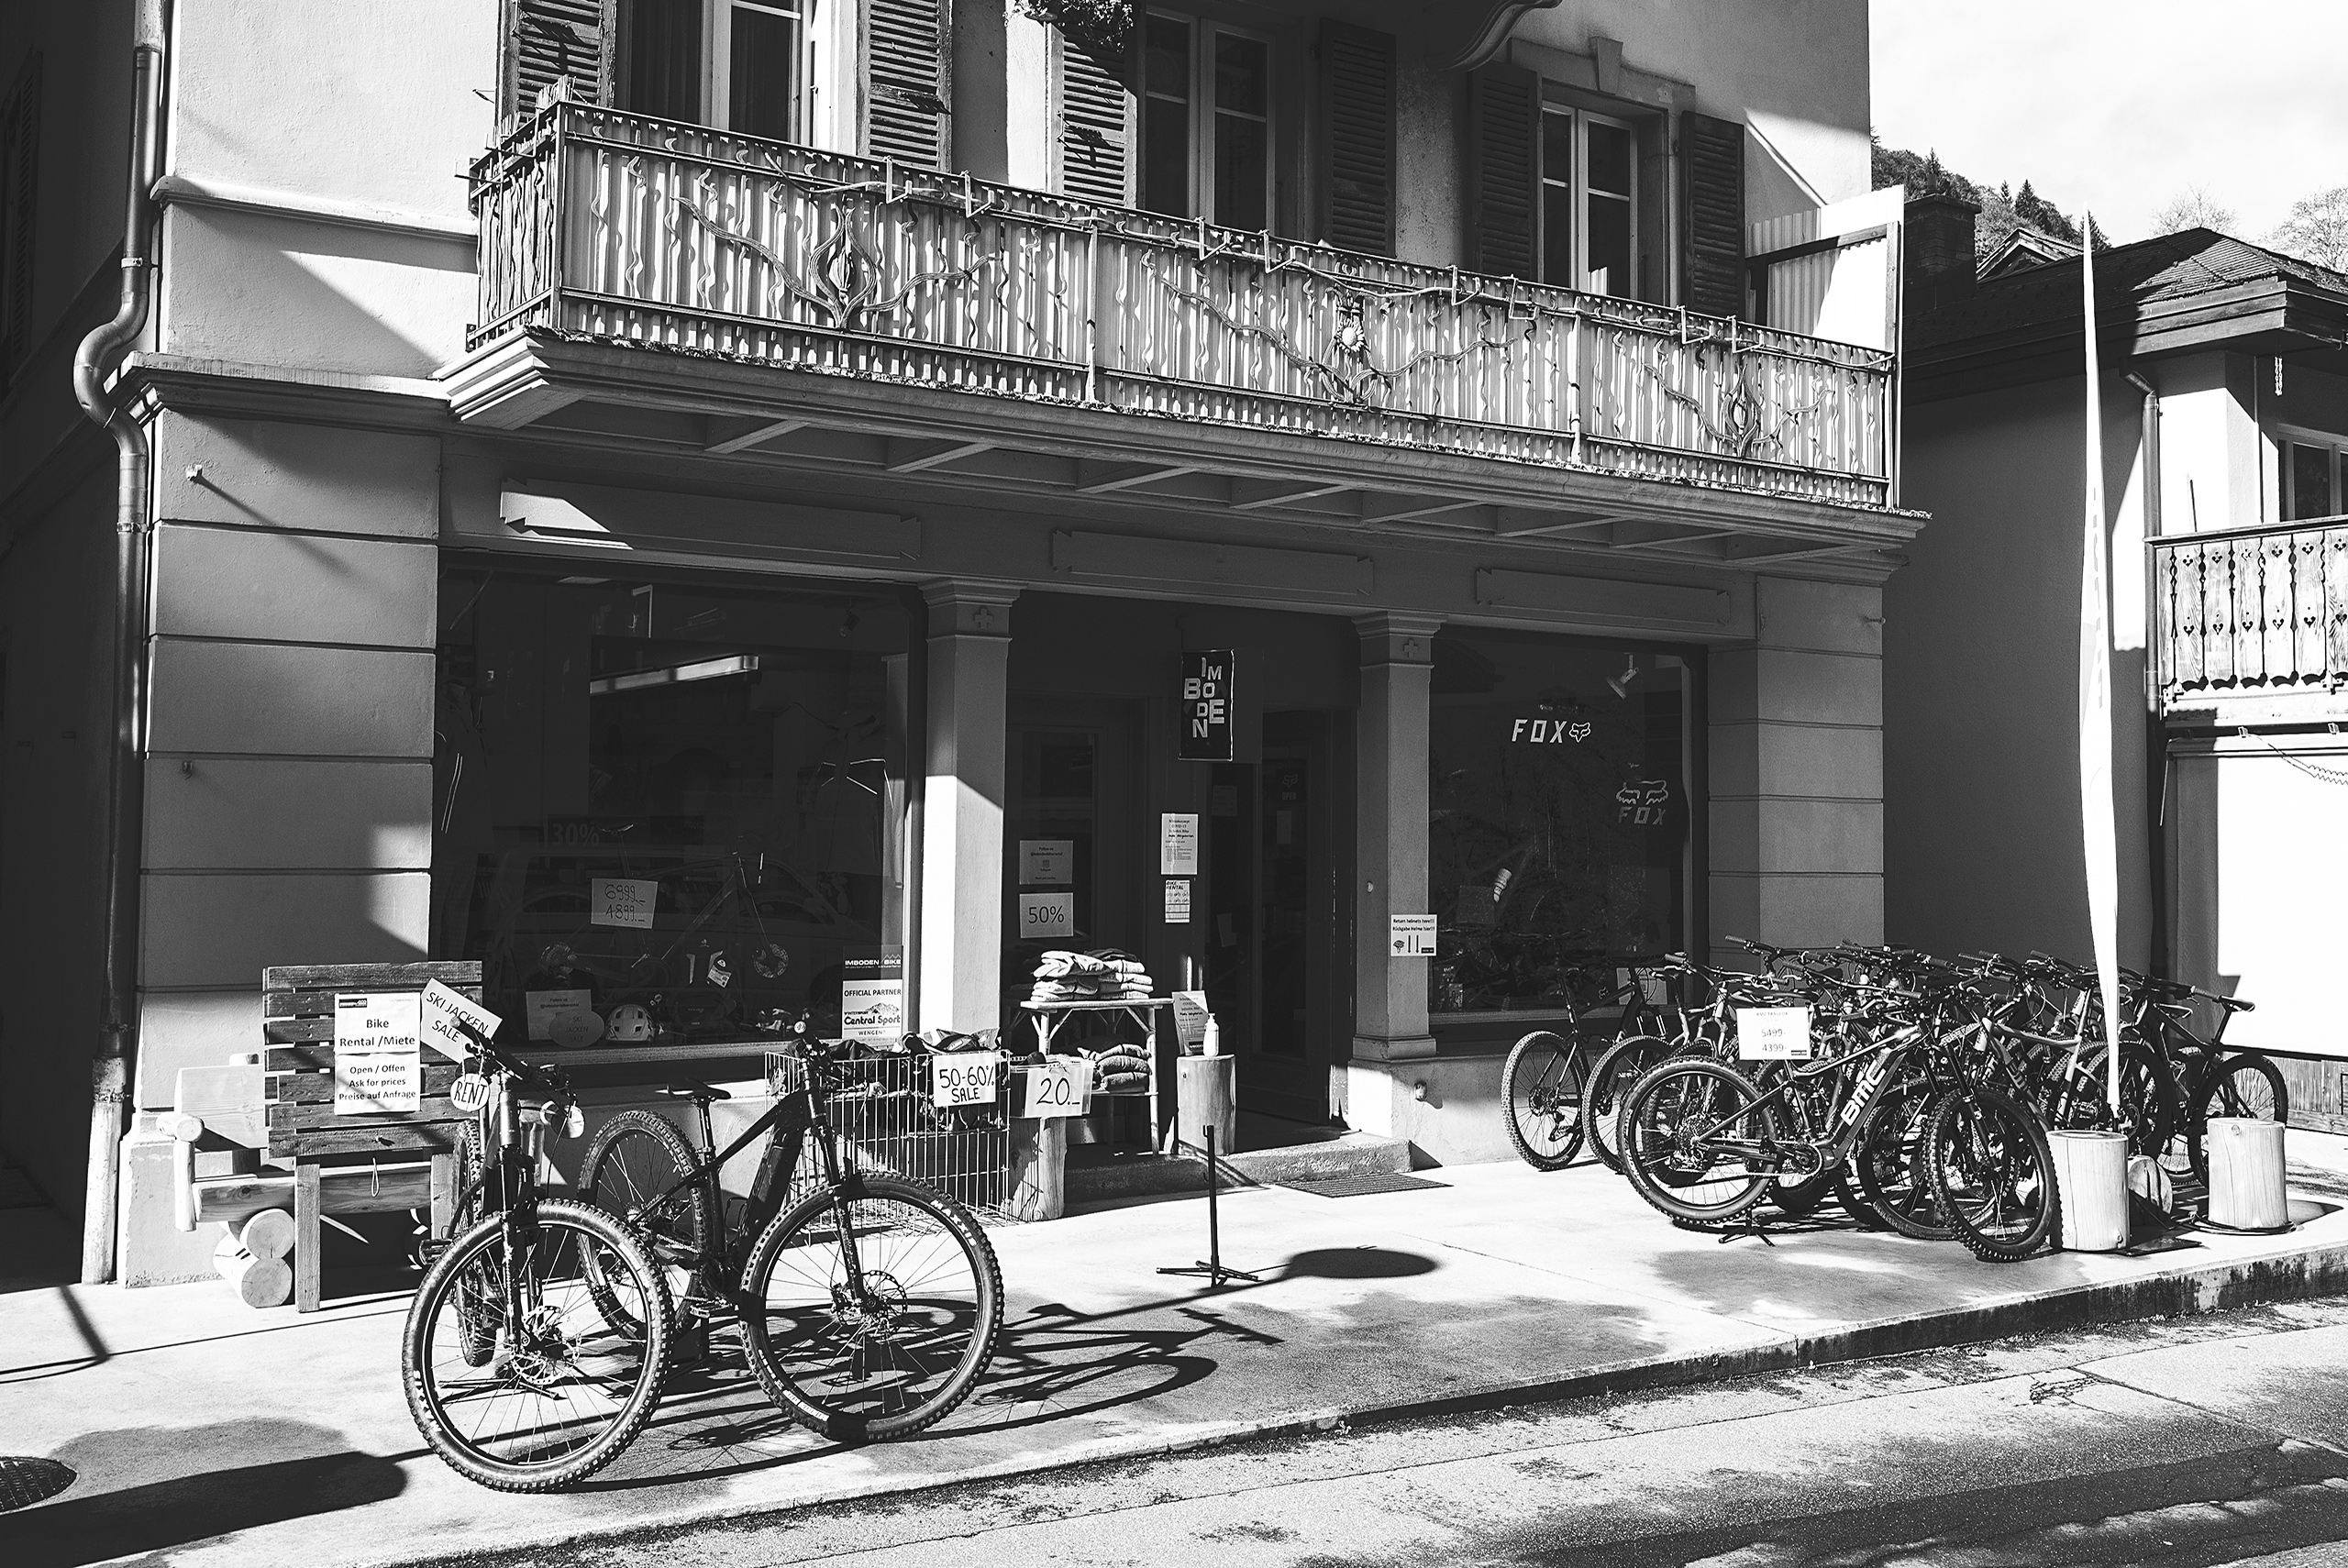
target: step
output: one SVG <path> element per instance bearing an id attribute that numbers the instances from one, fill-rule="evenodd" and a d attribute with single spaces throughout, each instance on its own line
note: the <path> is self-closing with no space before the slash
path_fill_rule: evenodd
<path id="1" fill-rule="evenodd" d="M 1296 1180 L 1324 1180 L 1341 1176 L 1407 1173 L 1412 1167 L 1408 1142 L 1350 1132 L 1325 1140 L 1224 1155 L 1224 1180 L 1271 1186 Z M 1120 1199 L 1200 1191 L 1208 1185 L 1205 1159 L 1194 1154 L 1170 1155 L 1071 1148 L 1066 1172 L 1066 1201 L 1070 1209 Z"/>

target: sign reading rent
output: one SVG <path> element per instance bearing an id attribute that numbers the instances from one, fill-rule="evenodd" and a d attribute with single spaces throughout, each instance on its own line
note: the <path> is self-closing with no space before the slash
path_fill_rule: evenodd
<path id="1" fill-rule="evenodd" d="M 652 929 L 659 883 L 651 880 L 594 878 L 590 879 L 590 925 L 645 929 Z"/>
<path id="2" fill-rule="evenodd" d="M 338 1115 L 418 1111 L 420 1108 L 420 995 L 415 992 L 337 994 L 335 1000 L 335 1113 Z"/>
<path id="3" fill-rule="evenodd" d="M 1811 1060 L 1812 1054 L 1811 1039 L 1811 1009 L 1799 1007 L 1736 1008 L 1739 1056 L 1740 1060 Z"/>

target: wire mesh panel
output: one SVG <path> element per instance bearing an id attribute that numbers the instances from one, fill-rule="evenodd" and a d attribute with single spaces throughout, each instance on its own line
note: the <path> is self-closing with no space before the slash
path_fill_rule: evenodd
<path id="1" fill-rule="evenodd" d="M 990 1220 L 1013 1220 L 1006 1073 L 992 1101 L 944 1108 L 935 1104 L 933 1076 L 938 1055 L 909 1052 L 856 1056 L 830 1063 L 825 1069 L 832 1087 L 825 1099 L 832 1128 L 843 1146 L 839 1154 L 868 1174 L 893 1176 L 929 1186 Z M 806 1090 L 808 1063 L 792 1054 L 770 1051 L 766 1057 L 768 1090 L 780 1099 Z M 816 1147 L 811 1140 L 803 1147 L 784 1199 L 786 1209 L 822 1185 L 825 1176 Z"/>

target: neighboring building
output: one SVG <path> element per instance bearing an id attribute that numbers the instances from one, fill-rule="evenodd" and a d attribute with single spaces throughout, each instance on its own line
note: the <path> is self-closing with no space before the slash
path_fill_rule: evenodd
<path id="1" fill-rule="evenodd" d="M 2340 457 L 2348 438 L 2348 278 L 2202 228 L 2098 252 L 2105 495 L 2111 521 L 2115 793 L 2121 828 L 2121 961 L 2254 1001 L 2228 1029 L 2230 1042 L 2320 1057 L 2348 1057 L 2348 1027 L 2331 996 L 2348 928 L 2337 893 L 2348 866 L 2348 521 Z M 1911 314 L 1905 376 L 1908 498 L 1935 518 L 1886 594 L 1887 928 L 1892 939 L 1947 953 L 1988 949 L 2090 956 L 2082 868 L 2077 715 L 2084 393 L 2082 279 L 2077 257 L 1972 284 L 1971 271 L 1911 279 L 1939 303 Z M 2295 1061 L 2285 1066 L 2296 1122 L 2343 1128 L 2342 1073 L 2336 1063 Z M 1967 245 L 1927 243 L 1927 226 L 1971 224 L 1961 204 L 1916 203 L 1911 209 L 1911 254 L 1963 254 Z"/>
<path id="2" fill-rule="evenodd" d="M 399 6 L 183 0 L 169 14 L 155 309 L 111 394 L 153 441 L 134 1105 L 167 1108 L 177 1068 L 254 1045 L 262 965 L 440 955 L 482 959 L 492 1004 L 533 1033 L 645 1028 L 706 1075 L 757 1049 L 770 1013 L 870 1001 L 876 965 L 902 953 L 912 1021 L 968 1029 L 1003 1021 L 1045 945 L 1116 945 L 1208 989 L 1249 1111 L 1405 1139 L 1435 1161 L 1503 1155 L 1495 1101 L 1501 1054 L 1568 1005 L 1577 966 L 1754 933 L 1792 944 L 1881 934 L 1879 587 L 1922 519 L 1899 506 L 1894 404 L 1899 193 L 1870 193 L 1864 0 L 1764 5 L 1294 3 L 1143 7 L 1122 36 L 1045 0 L 436 0 Z M 5 5 L 0 81 L 38 83 L 16 243 L 0 432 L 0 633 L 7 651 L 4 949 L 17 976 L 0 1042 L 0 1141 L 64 1205 L 80 1200 L 95 1010 L 114 453 L 69 398 L 69 361 L 116 290 L 132 6 Z M 158 1280 L 208 1268 L 135 1162 L 124 1187 L 124 1276 Z M 1186 761 L 1185 654 L 1230 653 L 1229 761 Z M 1435 958 L 1395 957 L 1389 916 L 1435 914 Z M 1195 817 L 1194 869 L 1161 860 L 1164 818 Z"/>

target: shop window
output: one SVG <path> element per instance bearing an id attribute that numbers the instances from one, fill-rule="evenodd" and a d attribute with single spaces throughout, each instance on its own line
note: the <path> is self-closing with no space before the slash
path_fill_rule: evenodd
<path id="1" fill-rule="evenodd" d="M 1688 668 L 1679 657 L 1645 648 L 1601 647 L 1531 635 L 1452 633 L 1435 639 L 1430 738 L 1430 900 L 1438 920 L 1438 955 L 1430 967 L 1430 1010 L 1450 1015 L 1563 1010 L 1589 1004 L 1614 966 L 1686 945 L 1690 815 L 1687 781 Z"/>
<path id="2" fill-rule="evenodd" d="M 2295 521 L 2331 517 L 2348 513 L 2348 443 L 2333 437 L 2284 439 L 2277 443 L 2280 472 L 2279 494 L 2282 521 Z"/>
<path id="3" fill-rule="evenodd" d="M 1144 42 L 1140 204 L 1145 209 L 1178 216 L 1202 216 L 1218 225 L 1257 231 L 1270 226 L 1271 148 L 1271 44 L 1259 37 L 1196 18 L 1153 10 L 1146 17 Z"/>
<path id="4" fill-rule="evenodd" d="M 529 1037 L 564 1043 L 745 1042 L 773 1035 L 804 1016 L 818 1032 L 839 1034 L 843 984 L 896 978 L 904 923 L 908 613 L 895 597 L 820 588 L 530 575 L 502 570 L 444 573 L 438 653 L 433 891 L 435 955 L 482 960 L 488 1004 Z"/>

